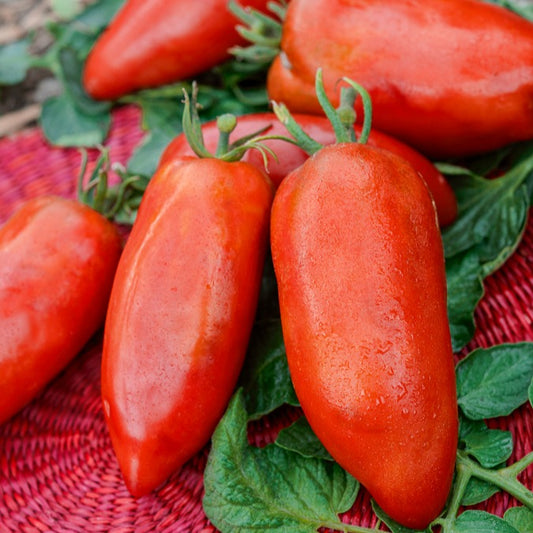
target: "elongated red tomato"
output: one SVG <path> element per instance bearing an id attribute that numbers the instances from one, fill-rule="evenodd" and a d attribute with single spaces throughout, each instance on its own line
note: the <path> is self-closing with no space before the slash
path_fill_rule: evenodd
<path id="1" fill-rule="evenodd" d="M 94 333 L 103 325 L 113 278 L 122 248 L 122 241 L 114 225 L 92 209 L 76 201 L 50 196 L 44 196 L 27 201 L 0 229 L 0 356 L 0 423 L 5 421 L 33 399 L 77 354 Z"/>
<path id="2" fill-rule="evenodd" d="M 336 81 L 344 75 L 357 81 L 371 94 L 374 112 L 373 123 L 376 128 L 397 138 L 431 157 L 465 156 L 494 149 L 511 142 L 533 138 L 533 24 L 504 8 L 477 0 L 293 0 L 289 5 L 283 27 L 281 52 L 272 65 L 268 77 L 268 91 L 271 99 L 284 103 L 294 112 L 322 113 L 314 92 L 314 77 L 318 66 L 323 69 L 325 86 L 330 99 L 336 101 Z"/>
<path id="3" fill-rule="evenodd" d="M 404 158 L 421 174 L 429 188 L 434 199 L 440 225 L 445 226 L 454 221 L 457 215 L 457 202 L 453 190 L 442 174 L 438 170 L 427 158 L 403 143 L 385 134 L 372 130 L 368 140 L 369 145 L 386 149 Z M 263 143 L 272 149 L 277 158 L 269 158 L 267 172 L 275 187 L 279 186 L 284 177 L 297 168 L 309 157 L 299 146 L 280 140 L 268 140 Z M 267 112 L 240 116 L 234 133 L 235 137 L 239 138 L 266 128 L 265 135 L 280 135 L 287 136 L 287 130 L 274 114 Z M 335 137 L 330 121 L 325 117 L 297 113 L 292 116 L 306 133 L 321 144 L 328 145 L 335 142 Z M 161 165 L 181 155 L 190 155 L 194 154 L 187 141 L 184 134 L 178 136 L 168 145 L 161 158 Z M 206 147 L 210 151 L 214 152 L 217 145 L 219 132 L 215 120 L 202 125 L 202 130 Z M 244 155 L 243 159 L 260 169 L 264 169 L 264 162 L 258 151 L 252 149 Z M 355 131 L 359 137 L 362 128 L 356 124 Z"/>
<path id="4" fill-rule="evenodd" d="M 227 0 L 203 0 L 199 1 L 179 0 L 128 0 L 98 40 L 88 56 L 84 70 L 83 83 L 88 93 L 95 99 L 114 99 L 139 89 L 154 87 L 181 80 L 200 73 L 230 58 L 229 48 L 244 41 L 234 29 L 238 21 L 227 8 Z M 241 5 L 264 10 L 268 0 L 242 0 Z"/>
<path id="5" fill-rule="evenodd" d="M 401 158 L 370 146 L 346 143 L 323 148 L 287 177 L 277 191 L 273 205 L 271 227 L 272 255 L 279 291 L 282 326 L 291 377 L 304 412 L 315 433 L 336 460 L 366 487 L 384 511 L 401 524 L 421 530 L 442 511 L 451 485 L 456 453 L 458 420 L 453 358 L 447 316 L 443 249 L 430 197 L 420 177 Z"/>
<path id="6" fill-rule="evenodd" d="M 104 411 L 114 448 L 128 488 L 133 495 L 140 496 L 156 488 L 207 443 L 233 392 L 246 350 L 257 304 L 268 234 L 272 187 L 265 175 L 247 163 L 185 157 L 161 166 L 149 183 L 119 265 L 113 287 L 105 330 L 102 369 L 102 392 Z"/>

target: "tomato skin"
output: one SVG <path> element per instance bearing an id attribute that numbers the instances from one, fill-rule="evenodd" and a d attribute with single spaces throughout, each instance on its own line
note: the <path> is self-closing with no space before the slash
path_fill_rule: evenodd
<path id="1" fill-rule="evenodd" d="M 83 76 L 83 83 L 86 90 L 94 99 L 111 100 L 140 89 L 154 87 L 181 80 L 198 74 L 230 58 L 228 48 L 244 42 L 236 32 L 235 27 L 238 21 L 228 10 L 226 0 L 205 0 L 193 2 L 186 0 L 128 0 L 97 41 L 87 59 Z M 267 0 L 244 0 L 241 4 L 265 11 Z"/>
<path id="2" fill-rule="evenodd" d="M 115 269 L 122 249 L 122 239 L 113 224 L 90 208 L 76 201 L 52 196 L 43 196 L 27 201 L 0 229 L 0 327 L 2 348 L 0 352 L 0 424 L 8 419 L 33 399 L 77 354 L 91 337 L 103 324 Z"/>
<path id="3" fill-rule="evenodd" d="M 368 140 L 369 145 L 386 149 L 404 158 L 422 175 L 432 194 L 438 214 L 439 224 L 445 226 L 453 222 L 457 215 L 457 202 L 453 190 L 444 177 L 428 159 L 407 145 L 379 131 L 372 130 Z M 281 140 L 268 140 L 263 143 L 271 148 L 277 156 L 277 160 L 269 156 L 267 172 L 275 187 L 279 186 L 284 177 L 297 168 L 307 160 L 308 156 L 302 149 L 295 145 Z M 266 112 L 240 116 L 233 135 L 237 138 L 256 132 L 266 127 L 265 135 L 288 135 L 286 128 L 273 113 Z M 292 116 L 310 137 L 327 146 L 335 142 L 335 135 L 330 122 L 326 117 L 296 113 Z M 161 165 L 182 155 L 194 155 L 183 133 L 176 137 L 167 147 L 163 153 L 160 161 Z M 219 133 L 215 121 L 204 123 L 202 129 L 206 148 L 213 153 L 216 149 Z M 264 162 L 258 150 L 249 150 L 242 159 L 260 169 L 264 169 Z M 361 126 L 356 124 L 355 129 L 357 137 L 361 132 Z"/>
<path id="4" fill-rule="evenodd" d="M 533 138 L 533 24 L 504 8 L 477 0 L 380 0 L 371 2 L 360 0 L 293 0 L 288 7 L 281 43 L 282 54 L 276 58 L 269 72 L 267 85 L 270 98 L 284 103 L 294 112 L 322 113 L 314 92 L 314 79 L 317 68 L 322 67 L 327 94 L 335 102 L 337 98 L 335 83 L 345 75 L 359 83 L 371 94 L 373 105 L 373 126 L 403 141 L 432 158 L 467 156 L 498 148 L 511 142 Z M 309 41 L 308 35 L 320 35 L 320 39 Z M 326 17 L 332 23 L 323 24 Z"/>
<path id="5" fill-rule="evenodd" d="M 102 369 L 102 395 L 105 415 L 114 448 L 127 486 L 133 496 L 143 496 L 159 486 L 207 443 L 233 392 L 244 358 L 255 314 L 268 238 L 270 209 L 273 195 L 272 185 L 262 173 L 246 163 L 184 157 L 161 166 L 147 188 L 117 271 L 105 327 Z"/>
<path id="6" fill-rule="evenodd" d="M 442 511 L 451 485 L 455 462 L 458 420 L 453 357 L 446 308 L 446 284 L 442 243 L 427 190 L 415 172 L 397 156 L 365 145 L 341 144 L 323 148 L 287 177 L 276 192 L 271 218 L 271 247 L 279 294 L 282 326 L 291 377 L 304 412 L 313 430 L 334 458 L 369 490 L 383 510 L 402 525 L 421 530 Z"/>

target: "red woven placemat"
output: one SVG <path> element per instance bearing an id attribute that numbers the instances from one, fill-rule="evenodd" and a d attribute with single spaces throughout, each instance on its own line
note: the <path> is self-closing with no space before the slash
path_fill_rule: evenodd
<path id="1" fill-rule="evenodd" d="M 104 421 L 100 401 L 100 374 L 101 340 L 97 335 L 65 371 L 59 376 L 29 405 L 0 428 L 0 532 L 112 532 L 215 532 L 200 507 L 203 491 L 202 474 L 207 454 L 205 450 L 188 463 L 159 490 L 138 500 L 132 499 L 123 484 Z M 26 199 L 46 192 L 74 198 L 81 157 L 79 150 L 53 148 L 48 145 L 37 128 L 10 138 L 0 139 L 0 224 Z M 486 293 L 476 313 L 478 332 L 467 349 L 504 342 L 533 341 L 533 223 L 530 223 L 520 247 L 503 268 L 486 281 Z M 134 107 L 125 107 L 114 111 L 112 129 L 107 144 L 113 161 L 125 163 L 142 135 L 139 125 L 140 114 Z M 512 461 L 533 449 L 533 410 L 528 403 L 508 417 L 490 421 L 491 427 L 511 430 L 516 441 Z M 361 490 L 357 505 L 345 516 L 362 525 L 373 526 L 375 522 L 368 494 Z M 477 507 L 499 515 L 517 503 L 501 492 Z M 262 426 L 254 423 L 255 438 L 258 444 L 277 422 L 270 421 Z M 519 479 L 533 488 L 533 468 L 528 468 Z M 98 154 L 90 152 L 90 160 L 93 164 Z"/>

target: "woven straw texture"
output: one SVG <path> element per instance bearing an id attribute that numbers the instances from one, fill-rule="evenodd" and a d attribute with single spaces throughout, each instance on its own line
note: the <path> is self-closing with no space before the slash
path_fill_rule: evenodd
<path id="1" fill-rule="evenodd" d="M 117 533 L 154 531 L 204 533 L 216 531 L 204 515 L 201 504 L 203 491 L 202 474 L 207 455 L 207 449 L 200 453 L 155 493 L 137 500 L 131 497 L 123 484 L 104 421 L 100 400 L 101 335 L 97 335 L 62 374 L 57 377 L 34 401 L 0 428 L 0 532 L 108 532 Z M 47 144 L 38 128 L 0 140 L 0 224 L 26 199 L 46 192 L 74 198 L 81 157 L 79 150 L 52 148 Z M 502 342 L 533 341 L 533 223 L 530 223 L 520 247 L 502 269 L 486 281 L 486 293 L 476 313 L 478 332 L 465 351 Z M 142 136 L 139 111 L 131 106 L 114 111 L 112 129 L 107 143 L 113 161 L 125 163 Z M 533 449 L 533 410 L 528 403 L 508 417 L 490 421 L 491 427 L 511 430 L 515 441 L 514 461 Z M 372 527 L 377 521 L 372 513 L 368 494 L 362 490 L 352 512 L 346 513 L 345 520 Z M 284 423 L 282 416 L 253 425 L 254 440 L 260 445 Z M 502 516 L 504 511 L 518 503 L 501 493 L 476 507 Z M 533 468 L 529 467 L 519 478 L 529 487 L 533 488 Z M 90 152 L 90 160 L 93 165 L 98 154 Z"/>

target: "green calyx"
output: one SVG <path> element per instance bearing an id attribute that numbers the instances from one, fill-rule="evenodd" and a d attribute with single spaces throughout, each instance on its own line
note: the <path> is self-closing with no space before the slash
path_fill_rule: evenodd
<path id="1" fill-rule="evenodd" d="M 218 117 L 217 124 L 219 131 L 219 138 L 216 153 L 211 153 L 205 146 L 198 109 L 197 98 L 197 85 L 193 82 L 191 97 L 184 89 L 184 106 L 182 124 L 184 134 L 190 146 L 196 155 L 201 158 L 214 158 L 230 162 L 240 160 L 249 149 L 256 149 L 261 153 L 265 167 L 268 168 L 268 154 L 275 158 L 275 154 L 263 141 L 274 139 L 279 139 L 294 143 L 292 139 L 276 135 L 262 135 L 269 127 L 264 128 L 253 133 L 242 137 L 230 143 L 230 136 L 237 124 L 237 117 L 232 114 L 225 114 Z"/>
<path id="2" fill-rule="evenodd" d="M 273 16 L 268 15 L 250 7 L 243 7 L 235 0 L 231 0 L 228 5 L 228 9 L 243 23 L 236 26 L 237 32 L 252 45 L 245 47 L 235 46 L 230 49 L 230 53 L 236 58 L 247 64 L 255 66 L 263 66 L 271 63 L 279 52 L 282 32 L 282 23 L 285 17 L 287 7 L 285 2 L 268 2 L 267 7 Z"/>
<path id="3" fill-rule="evenodd" d="M 78 179 L 77 195 L 78 201 L 82 202 L 101 214 L 108 219 L 121 224 L 133 224 L 139 206 L 145 189 L 148 183 L 147 179 L 141 176 L 130 174 L 120 166 L 111 164 L 108 149 L 99 146 L 100 155 L 89 178 L 85 180 L 88 161 L 87 152 L 82 149 L 82 159 L 81 168 Z M 109 174 L 112 170 L 119 177 L 119 183 L 109 186 Z"/>
<path id="4" fill-rule="evenodd" d="M 330 121 L 334 130 L 337 143 L 356 142 L 363 144 L 367 142 L 370 133 L 372 120 L 372 106 L 369 94 L 361 85 L 346 77 L 340 79 L 349 86 L 341 88 L 339 108 L 335 108 L 326 94 L 323 82 L 322 69 L 317 69 L 315 81 L 315 88 L 318 100 L 326 116 Z M 277 117 L 286 127 L 301 148 L 310 155 L 320 150 L 324 146 L 306 134 L 294 119 L 285 105 L 272 102 L 273 110 Z M 363 111 L 363 125 L 360 137 L 356 138 L 354 127 L 356 120 L 356 114 L 354 108 L 354 104 L 358 96 L 362 99 Z"/>

